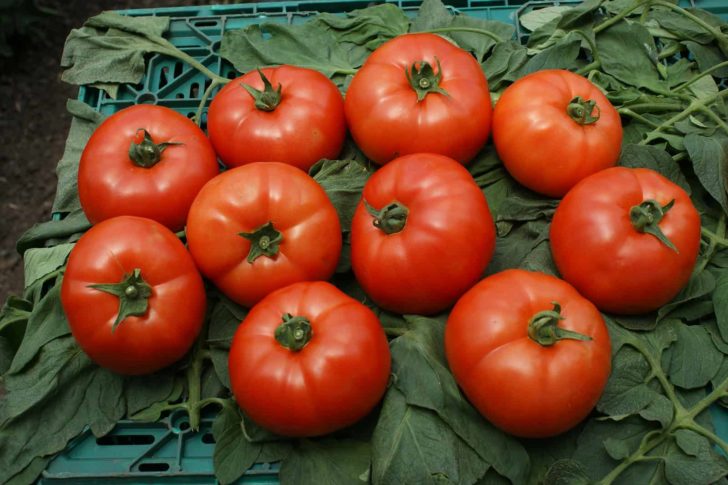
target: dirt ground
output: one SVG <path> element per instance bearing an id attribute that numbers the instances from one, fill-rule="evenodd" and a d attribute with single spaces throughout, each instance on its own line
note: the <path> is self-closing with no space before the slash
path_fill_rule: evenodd
<path id="1" fill-rule="evenodd" d="M 85 1 L 79 0 L 48 0 L 39 3 L 59 11 L 58 15 L 48 17 L 38 25 L 41 35 L 13 39 L 12 45 L 14 54 L 11 58 L 0 57 L 0 306 L 10 294 L 21 294 L 23 286 L 23 263 L 15 248 L 15 242 L 22 233 L 35 223 L 48 220 L 56 186 L 55 166 L 62 154 L 70 122 L 65 106 L 67 98 L 76 96 L 77 88 L 60 81 L 60 60 L 65 38 L 71 29 L 80 27 L 87 18 L 104 10 L 157 7 L 206 3 L 190 1 L 110 0 Z"/>

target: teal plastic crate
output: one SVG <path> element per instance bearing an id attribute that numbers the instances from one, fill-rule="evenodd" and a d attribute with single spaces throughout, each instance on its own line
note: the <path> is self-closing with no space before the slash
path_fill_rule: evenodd
<path id="1" fill-rule="evenodd" d="M 212 458 L 214 443 L 212 432 L 212 416 L 203 417 L 199 432 L 192 432 L 185 414 L 177 411 L 156 423 L 119 422 L 111 433 L 97 440 L 88 429 L 72 441 L 67 448 L 50 462 L 38 483 L 42 485 L 61 484 L 217 484 L 214 474 Z M 134 16 L 169 16 L 171 21 L 167 37 L 170 42 L 221 76 L 232 78 L 238 75 L 233 67 L 218 56 L 222 35 L 226 31 L 264 22 L 300 24 L 320 12 L 343 14 L 384 1 L 356 0 L 334 1 L 296 1 L 126 10 L 119 13 Z M 146 75 L 140 84 L 120 87 L 116 100 L 96 88 L 83 87 L 79 88 L 79 98 L 101 113 L 112 114 L 133 104 L 148 103 L 169 107 L 189 117 L 193 116 L 210 81 L 196 70 L 179 61 L 156 54 L 148 58 Z M 514 23 L 518 39 L 522 40 L 529 34 L 519 26 L 518 19 L 523 13 L 548 6 L 579 4 L 580 0 L 533 1 L 525 0 L 445 0 L 453 13 L 460 13 L 479 18 Z M 260 463 L 253 466 L 237 483 L 252 485 L 278 483 L 279 464 Z M 680 5 L 701 8 L 728 20 L 728 0 L 680 0 Z M 716 434 L 728 440 L 728 410 L 714 405 L 710 411 L 713 418 Z M 422 0 L 385 0 L 400 7 L 410 16 L 415 16 Z M 206 110 L 201 124 L 205 127 Z"/>

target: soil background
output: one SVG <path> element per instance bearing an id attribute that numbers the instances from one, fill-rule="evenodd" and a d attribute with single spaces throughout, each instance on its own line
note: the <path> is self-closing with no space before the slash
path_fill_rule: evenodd
<path id="1" fill-rule="evenodd" d="M 209 3 L 197 1 L 107 0 L 93 1 L 71 0 L 46 0 L 39 3 L 59 12 L 44 18 L 35 25 L 36 33 L 10 39 L 13 55 L 9 57 L 0 57 L 0 306 L 10 294 L 21 295 L 23 287 L 23 262 L 15 247 L 15 243 L 22 233 L 35 223 L 49 220 L 56 186 L 55 166 L 62 155 L 71 119 L 65 109 L 66 99 L 76 97 L 79 88 L 60 82 L 60 61 L 65 39 L 71 29 L 80 27 L 87 18 L 106 10 L 166 7 Z"/>

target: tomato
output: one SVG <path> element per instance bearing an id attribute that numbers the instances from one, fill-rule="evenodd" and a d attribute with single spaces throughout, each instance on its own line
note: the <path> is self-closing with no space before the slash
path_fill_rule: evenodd
<path id="1" fill-rule="evenodd" d="M 489 134 L 492 108 L 486 77 L 473 56 L 442 37 L 432 34 L 420 33 L 399 36 L 377 48 L 369 57 L 353 78 L 346 94 L 345 109 L 348 126 L 356 143 L 370 159 L 382 165 L 401 155 L 424 152 L 438 153 L 455 159 L 462 163 L 468 163 L 485 144 Z"/>
<path id="2" fill-rule="evenodd" d="M 346 127 L 342 97 L 337 87 L 323 74 L 307 68 L 285 65 L 278 67 L 252 71 L 226 84 L 213 99 L 208 112 L 208 133 L 217 153 L 227 166 L 238 166 L 259 161 L 277 161 L 296 166 L 305 171 L 322 158 L 335 159 L 341 150 L 345 137 Z"/>
<path id="3" fill-rule="evenodd" d="M 528 75 L 518 80 L 506 89 L 496 103 L 493 118 L 493 138 L 497 152 L 509 173 L 521 184 L 537 192 L 552 197 L 561 197 L 580 180 L 591 174 L 616 164 L 621 151 L 622 129 L 619 114 L 598 88 L 584 77 L 564 70 L 543 70 Z"/>
<path id="4" fill-rule="evenodd" d="M 92 227 L 77 242 L 70 255 L 61 288 L 61 299 L 72 333 L 79 345 L 89 357 L 100 365 L 118 373 L 131 375 L 152 373 L 177 361 L 189 350 L 201 328 L 205 314 L 206 300 L 204 285 L 191 257 L 180 240 L 167 228 L 152 220 L 131 216 L 118 216 L 104 221 Z"/>
<path id="5" fill-rule="evenodd" d="M 352 424 L 367 415 L 380 400 L 387 387 L 391 362 L 387 339 L 378 319 L 370 309 L 326 282 L 301 282 L 275 291 L 254 306 L 236 331 L 229 354 L 229 372 L 232 391 L 241 409 L 260 425 L 279 434 L 290 436 L 314 436 L 329 433 Z"/>
<path id="6" fill-rule="evenodd" d="M 322 188 L 304 172 L 289 165 L 276 162 L 258 162 L 235 168 L 222 173 L 203 187 L 190 210 L 187 232 L 189 249 L 201 272 L 229 297 L 242 305 L 251 306 L 273 290 L 300 281 L 328 279 L 336 269 L 342 246 L 341 230 L 337 212 Z"/>
<path id="7" fill-rule="evenodd" d="M 448 307 L 480 278 L 492 255 L 495 243 L 495 228 L 485 197 L 467 170 L 453 159 L 433 154 L 413 154 L 396 159 L 374 173 L 365 185 L 362 198 L 353 217 L 351 233 L 351 260 L 354 273 L 365 292 L 382 308 L 400 313 L 432 314 Z"/>
<path id="8" fill-rule="evenodd" d="M 218 173 L 219 169 L 213 148 L 204 133 L 188 118 L 168 108 L 144 104 L 126 108 L 108 117 L 93 133 L 83 151 L 78 172 L 78 189 L 81 205 L 90 222 L 95 223 L 120 215 L 132 215 L 154 219 L 176 232 L 184 227 L 190 205 L 200 188 Z"/>
<path id="9" fill-rule="evenodd" d="M 514 435 L 533 438 L 553 436 L 570 429 L 586 417 L 597 402 L 606 384 L 611 368 L 610 339 L 604 322 L 598 310 L 566 282 L 545 274 L 516 269 L 497 273 L 479 282 L 457 302 L 447 321 L 445 329 L 445 352 L 451 371 L 467 397 L 480 413 L 496 426 Z"/>
<path id="10" fill-rule="evenodd" d="M 669 302 L 687 284 L 695 264 L 700 245 L 701 220 L 686 191 L 651 169 L 615 167 L 590 176 L 575 186 L 563 199 L 555 212 L 550 231 L 552 252 L 559 271 L 577 290 L 603 311 L 625 314 L 638 314 L 650 312 Z"/>

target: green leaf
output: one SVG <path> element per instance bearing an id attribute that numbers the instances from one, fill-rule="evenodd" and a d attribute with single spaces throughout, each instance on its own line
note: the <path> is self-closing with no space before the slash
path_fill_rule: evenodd
<path id="1" fill-rule="evenodd" d="M 144 17 L 130 17 L 111 12 L 104 12 L 87 20 L 82 28 L 72 30 L 66 41 L 60 65 L 66 69 L 62 75 L 62 80 L 71 84 L 116 83 L 139 83 L 145 72 L 144 55 L 153 52 L 159 52 L 163 47 L 168 49 L 172 46 L 161 37 L 169 28 L 169 17 L 164 16 Z"/>
<path id="2" fill-rule="evenodd" d="M 726 191 L 726 178 L 728 174 L 728 140 L 722 137 L 707 137 L 695 134 L 685 136 L 684 144 L 692 163 L 696 175 L 709 194 L 720 204 L 724 212 L 728 212 L 728 195 Z"/>
<path id="3" fill-rule="evenodd" d="M 703 298 L 712 293 L 716 286 L 715 277 L 708 271 L 701 271 L 700 273 L 692 275 L 688 283 L 674 299 L 669 303 L 665 305 L 658 310 L 658 323 L 669 317 L 672 318 L 680 318 L 681 311 L 686 303 L 690 303 Z"/>
<path id="4" fill-rule="evenodd" d="M 523 27 L 532 32 L 550 22 L 555 21 L 558 23 L 557 19 L 561 20 L 562 14 L 566 11 L 571 10 L 572 7 L 566 6 L 548 6 L 546 7 L 532 10 L 519 16 L 518 20 Z"/>
<path id="5" fill-rule="evenodd" d="M 708 439 L 690 430 L 677 430 L 676 435 L 676 442 L 679 448 L 668 454 L 665 458 L 665 475 L 671 484 L 677 485 L 681 484 L 690 485 L 698 483 L 713 483 L 728 474 L 728 463 L 725 458 L 714 452 Z"/>
<path id="6" fill-rule="evenodd" d="M 505 83 L 516 79 L 516 74 L 526 62 L 528 58 L 526 48 L 517 42 L 513 41 L 506 41 L 495 45 L 490 55 L 481 65 L 482 69 L 488 80 L 490 91 L 497 91 L 502 88 Z"/>
<path id="7" fill-rule="evenodd" d="M 554 463 L 548 471 L 544 479 L 544 485 L 587 485 L 591 483 L 582 466 L 577 461 L 565 459 Z"/>
<path id="8" fill-rule="evenodd" d="M 349 232 L 354 213 L 361 199 L 361 195 L 365 184 L 369 177 L 374 172 L 370 168 L 354 160 L 321 160 L 312 166 L 308 174 L 322 186 L 337 211 L 343 232 Z"/>
<path id="9" fill-rule="evenodd" d="M 493 274 L 506 269 L 520 267 L 529 256 L 538 247 L 548 240 L 549 234 L 549 226 L 548 221 L 540 219 L 527 222 L 516 226 L 509 227 L 505 235 L 497 237 L 495 251 L 487 270 L 487 274 Z M 535 260 L 533 256 L 530 260 Z"/>
<path id="10" fill-rule="evenodd" d="M 231 62 L 237 71 L 246 72 L 262 67 L 289 64 L 316 70 L 329 77 L 354 73 L 354 67 L 346 51 L 331 31 L 323 29 L 317 21 L 313 20 L 300 25 L 289 25 L 274 23 L 252 24 L 244 29 L 226 31 L 223 35 L 220 51 L 220 56 Z"/>
<path id="11" fill-rule="evenodd" d="M 420 32 L 449 26 L 452 20 L 452 16 L 447 8 L 441 0 L 423 0 L 416 16 L 412 23 L 411 32 Z"/>
<path id="12" fill-rule="evenodd" d="M 669 378 L 672 383 L 686 389 L 692 389 L 704 387 L 718 371 L 722 363 L 722 355 L 713 344 L 711 338 L 706 329 L 699 325 L 690 326 L 679 324 L 676 327 L 678 339 L 672 347 L 672 356 L 669 369 Z"/>
<path id="13" fill-rule="evenodd" d="M 602 70 L 608 74 L 625 83 L 636 87 L 649 89 L 658 92 L 662 90 L 659 81 L 660 77 L 655 65 L 657 61 L 657 53 L 653 38 L 645 27 L 638 23 L 631 23 L 620 22 L 601 32 L 595 37 L 602 65 Z"/>
<path id="14" fill-rule="evenodd" d="M 35 481 L 42 473 L 46 468 L 52 457 L 48 456 L 49 457 L 36 457 L 29 463 L 27 467 L 11 478 L 5 485 L 26 485 Z"/>
<path id="15" fill-rule="evenodd" d="M 133 376 L 127 378 L 125 388 L 125 396 L 127 404 L 127 412 L 130 416 L 148 408 L 154 404 L 161 402 L 167 403 L 176 387 L 175 374 L 176 369 L 172 368 L 167 368 L 153 374 L 149 374 L 142 376 Z"/>
<path id="16" fill-rule="evenodd" d="M 466 444 L 431 410 L 407 404 L 404 394 L 395 387 L 391 387 L 385 397 L 379 420 L 372 439 L 372 483 L 377 484 L 402 483 L 433 484 L 442 482 L 451 483 L 472 483 L 485 474 L 489 466 Z"/>
<path id="17" fill-rule="evenodd" d="M 235 332 L 247 314 L 247 310 L 222 296 L 220 301 L 216 303 L 210 315 L 210 320 L 207 341 L 210 348 L 210 352 L 212 363 L 219 379 L 229 389 L 230 385 L 228 367 L 228 355 L 230 346 Z"/>
<path id="18" fill-rule="evenodd" d="M 67 258 L 74 246 L 71 242 L 48 248 L 32 248 L 27 250 L 23 255 L 24 269 L 24 276 L 25 286 L 28 287 L 38 280 L 53 272 L 65 264 Z"/>
<path id="19" fill-rule="evenodd" d="M 604 0 L 584 0 L 581 4 L 566 11 L 562 15 L 558 25 L 559 28 L 572 28 L 592 21 L 594 12 L 604 3 Z"/>
<path id="20" fill-rule="evenodd" d="M 649 18 L 655 20 L 664 29 L 683 40 L 689 40 L 704 44 L 710 43 L 714 37 L 709 32 L 692 20 L 680 13 L 664 8 L 657 7 L 651 10 Z"/>
<path id="21" fill-rule="evenodd" d="M 328 30 L 336 37 L 337 41 L 343 44 L 348 52 L 351 64 L 355 67 L 361 66 L 368 55 L 383 43 L 399 35 L 407 33 L 410 23 L 408 18 L 403 11 L 392 4 L 387 3 L 349 12 L 344 17 L 328 13 L 321 13 L 316 19 L 323 28 Z"/>
<path id="22" fill-rule="evenodd" d="M 444 336 L 444 325 L 437 320 L 421 317 L 405 317 L 409 324 L 410 331 L 391 342 L 392 364 L 392 372 L 395 377 L 394 384 L 405 396 L 407 404 L 428 409 L 434 412 L 487 463 L 494 467 L 496 471 L 517 483 L 523 480 L 528 470 L 528 457 L 523 447 L 515 440 L 491 425 L 465 400 L 447 367 L 442 344 Z"/>
<path id="23" fill-rule="evenodd" d="M 466 15 L 459 15 L 452 17 L 449 27 L 455 29 L 447 33 L 460 47 L 473 53 L 479 62 L 483 62 L 486 56 L 497 43 L 494 39 L 489 36 L 480 33 L 464 32 L 460 32 L 456 30 L 457 28 L 467 28 L 483 30 L 490 33 L 504 41 L 512 39 L 515 33 L 515 29 L 513 25 L 502 22 L 477 18 Z"/>
<path id="24" fill-rule="evenodd" d="M 66 105 L 66 109 L 72 116 L 71 124 L 65 146 L 63 155 L 57 166 L 56 171 L 58 180 L 57 189 L 52 209 L 56 213 L 68 213 L 81 208 L 78 196 L 77 177 L 80 159 L 84 148 L 93 132 L 106 117 L 79 100 L 69 99 Z"/>
<path id="25" fill-rule="evenodd" d="M 8 349 L 12 351 L 9 355 L 12 359 L 21 343 L 26 330 L 28 320 L 31 314 L 33 307 L 33 303 L 27 300 L 11 295 L 0 310 L 0 336 L 6 339 Z M 0 376 L 4 373 L 0 371 Z"/>
<path id="26" fill-rule="evenodd" d="M 632 144 L 623 145 L 619 161 L 619 165 L 631 168 L 648 168 L 656 171 L 679 186 L 689 194 L 691 193 L 690 187 L 680 167 L 665 150 L 655 146 L 649 146 Z"/>
<path id="27" fill-rule="evenodd" d="M 576 60 L 579 54 L 581 43 L 581 38 L 575 34 L 570 33 L 560 41 L 554 45 L 543 50 L 528 60 L 518 71 L 517 77 L 521 77 L 540 70 L 551 69 L 573 69 L 577 67 Z"/>
<path id="28" fill-rule="evenodd" d="M 723 340 L 728 342 L 728 271 L 724 271 L 719 274 L 716 282 L 716 286 L 714 291 L 712 297 L 718 329 Z"/>
<path id="29" fill-rule="evenodd" d="M 35 225 L 22 234 L 17 243 L 16 248 L 21 255 L 27 250 L 34 247 L 42 247 L 49 243 L 50 245 L 76 241 L 91 225 L 80 208 L 70 213 L 64 218 L 60 220 L 54 220 L 41 223 Z"/>
<path id="30" fill-rule="evenodd" d="M 691 41 L 685 41 L 683 43 L 694 57 L 698 65 L 700 72 L 706 71 L 708 69 L 727 60 L 728 59 L 724 53 L 717 47 L 713 45 L 704 45 Z M 712 75 L 718 77 L 728 77 L 728 66 L 724 66 L 713 72 Z"/>
<path id="31" fill-rule="evenodd" d="M 61 304 L 60 296 L 61 280 L 59 279 L 55 286 L 44 296 L 34 308 L 29 317 L 25 335 L 13 361 L 10 371 L 11 374 L 18 374 L 33 360 L 37 353 L 46 343 L 70 333 L 67 320 Z"/>
<path id="32" fill-rule="evenodd" d="M 282 463 L 280 471 L 280 479 L 282 484 L 312 484 L 316 483 L 329 484 L 363 484 L 369 482 L 370 459 L 370 443 L 348 439 L 322 439 L 316 440 L 302 439 L 291 450 Z"/>
<path id="33" fill-rule="evenodd" d="M 215 442 L 215 448 L 213 454 L 213 461 L 216 478 L 223 484 L 233 483 L 239 478 L 256 462 L 261 451 L 261 445 L 252 443 L 245 438 L 241 425 L 241 416 L 237 405 L 231 403 L 222 407 L 213 424 L 212 429 Z"/>
<path id="34" fill-rule="evenodd" d="M 629 456 L 631 452 L 628 443 L 622 440 L 613 438 L 607 438 L 604 442 L 605 449 L 611 458 L 620 461 L 625 459 Z"/>

